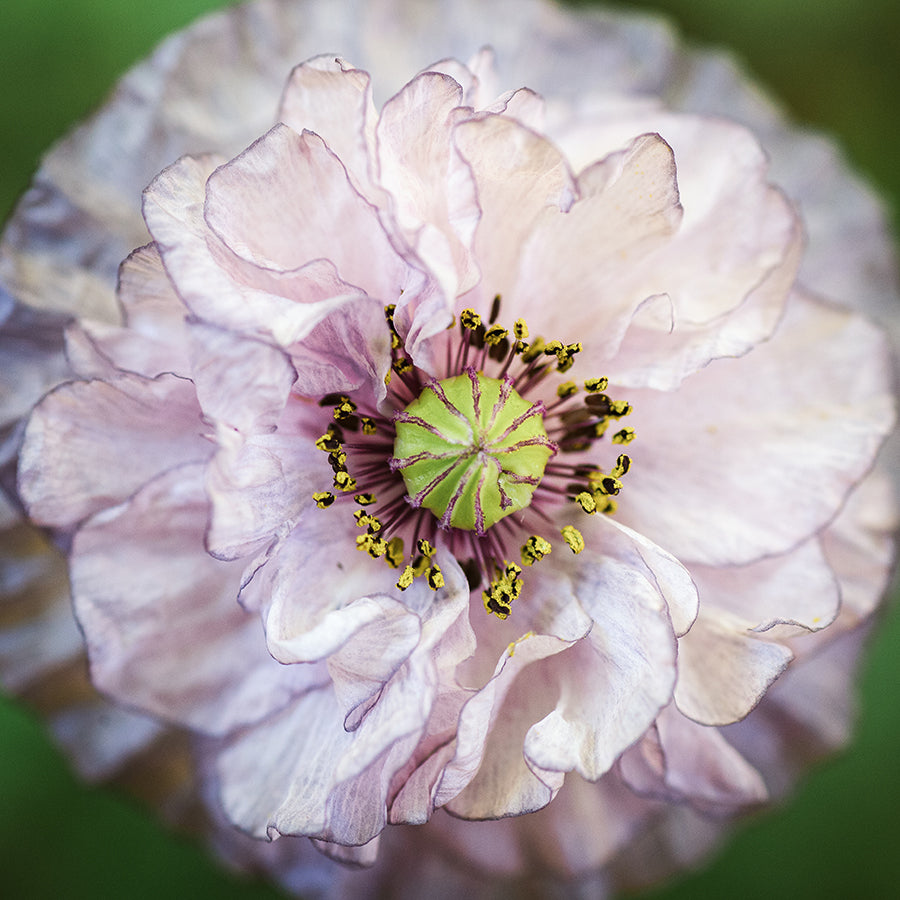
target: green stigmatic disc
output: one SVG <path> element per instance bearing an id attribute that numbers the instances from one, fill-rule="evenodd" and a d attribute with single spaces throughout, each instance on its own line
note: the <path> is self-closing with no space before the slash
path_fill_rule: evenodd
<path id="1" fill-rule="evenodd" d="M 443 526 L 474 531 L 480 535 L 501 519 L 528 506 L 543 476 L 546 465 L 557 449 L 547 435 L 543 422 L 544 407 L 541 402 L 529 403 L 514 390 L 511 378 L 494 379 L 468 368 L 463 373 L 426 386 L 418 397 L 394 418 L 396 437 L 391 468 L 401 473 L 413 506 L 430 509 Z"/>

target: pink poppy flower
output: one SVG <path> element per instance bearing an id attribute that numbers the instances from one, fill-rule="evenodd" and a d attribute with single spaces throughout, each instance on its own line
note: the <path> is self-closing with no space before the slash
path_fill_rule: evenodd
<path id="1" fill-rule="evenodd" d="M 682 74 L 679 109 L 644 94 L 670 86 L 671 57 L 642 69 L 669 40 L 664 31 L 607 16 L 579 17 L 536 1 L 473 17 L 484 29 L 406 20 L 413 5 L 393 0 L 336 19 L 327 3 L 257 2 L 205 21 L 175 37 L 126 79 L 110 106 L 51 155 L 7 233 L 1 273 L 11 297 L 3 336 L 21 379 L 5 413 L 16 476 L 5 524 L 25 543 L 16 505 L 66 554 L 77 627 L 57 591 L 34 593 L 42 613 L 11 632 L 7 680 L 22 686 L 86 649 L 98 693 L 57 713 L 53 726 L 90 776 L 105 778 L 182 734 L 190 776 L 163 804 L 176 820 L 201 803 L 208 839 L 233 864 L 263 868 L 293 891 L 326 897 L 495 891 L 527 880 L 537 892 L 640 885 L 705 853 L 727 820 L 781 795 L 806 759 L 844 741 L 853 661 L 888 578 L 896 516 L 890 486 L 876 460 L 895 418 L 888 341 L 859 311 L 879 305 L 880 220 L 823 146 L 793 136 L 737 82 L 733 120 L 702 107 L 709 64 L 734 79 L 725 62 L 700 60 Z M 755 118 L 771 148 L 793 143 L 831 166 L 832 184 L 852 198 L 845 213 L 783 162 L 785 187 L 775 184 L 764 148 L 740 118 Z M 48 579 L 49 554 L 17 550 L 10 571 Z M 875 237 L 846 245 L 851 211 Z"/>

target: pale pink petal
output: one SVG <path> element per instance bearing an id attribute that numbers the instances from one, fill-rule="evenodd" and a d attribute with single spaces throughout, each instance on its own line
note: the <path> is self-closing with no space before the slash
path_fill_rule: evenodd
<path id="1" fill-rule="evenodd" d="M 848 313 L 795 295 L 785 319 L 774 338 L 742 359 L 720 360 L 688 379 L 677 394 L 635 391 L 628 396 L 635 410 L 628 420 L 638 437 L 628 448 L 633 463 L 619 506 L 619 519 L 683 560 L 715 565 L 743 564 L 762 556 L 785 552 L 824 526 L 842 504 L 847 493 L 872 464 L 873 457 L 893 421 L 891 390 L 887 382 L 887 350 L 877 330 Z"/>
<path id="2" fill-rule="evenodd" d="M 674 695 L 679 711 L 702 725 L 725 725 L 741 719 L 750 712 L 773 682 L 784 670 L 794 655 L 785 645 L 766 640 L 742 628 L 740 621 L 725 613 L 712 609 L 701 613 L 688 634 L 679 639 L 679 658 L 678 679 Z"/>
<path id="3" fill-rule="evenodd" d="M 740 567 L 713 567 L 694 565 L 691 569 L 705 606 L 714 606 L 731 614 L 743 629 L 761 633 L 765 632 L 774 637 L 783 637 L 800 629 L 816 631 L 832 624 L 841 605 L 841 588 L 824 555 L 818 539 L 812 539 L 781 556 L 768 558 Z"/>
<path id="4" fill-rule="evenodd" d="M 580 563 L 577 572 L 576 591 L 582 606 L 595 622 L 589 636 L 548 662 L 549 676 L 561 693 L 553 711 L 529 730 L 524 751 L 530 764 L 547 770 L 575 771 L 594 781 L 607 771 L 617 757 L 651 725 L 660 709 L 669 702 L 675 680 L 675 640 L 664 600 L 654 582 L 617 559 L 597 555 Z"/>
<path id="5" fill-rule="evenodd" d="M 281 350 L 257 339 L 242 337 L 219 327 L 200 322 L 192 322 L 188 328 L 191 344 L 191 376 L 196 388 L 198 401 L 206 419 L 228 426 L 246 435 L 274 431 L 286 404 L 297 375 L 287 355 Z"/>
<path id="6" fill-rule="evenodd" d="M 273 272 L 236 255 L 210 230 L 204 217 L 207 180 L 223 160 L 211 157 L 186 157 L 162 172 L 145 191 L 143 209 L 145 218 L 160 252 L 167 272 L 184 304 L 199 317 L 227 328 L 273 338 L 282 345 L 301 339 L 330 308 L 324 301 L 337 294 L 341 296 L 359 292 L 338 279 L 330 265 L 305 267 L 294 273 Z"/>
<path id="7" fill-rule="evenodd" d="M 293 270 L 321 257 L 332 260 L 340 277 L 386 303 L 396 302 L 407 282 L 406 267 L 393 251 L 373 207 L 351 186 L 344 166 L 319 136 L 309 132 L 299 134 L 279 124 L 242 154 L 210 175 L 204 216 L 209 227 L 237 256 L 261 267 L 283 271 Z M 342 240 L 336 243 L 331 237 L 338 226 Z"/>
<path id="8" fill-rule="evenodd" d="M 218 447 L 206 473 L 205 482 L 211 505 L 207 549 L 220 559 L 233 559 L 255 553 L 274 538 L 286 538 L 302 513 L 313 505 L 312 494 L 331 486 L 331 474 L 324 457 L 314 446 L 314 438 L 288 430 L 245 436 L 226 426 L 219 426 L 216 433 Z"/>
<path id="9" fill-rule="evenodd" d="M 634 140 L 628 148 L 592 166 L 578 177 L 578 200 L 568 209 L 544 209 L 524 244 L 515 291 L 507 299 L 514 302 L 533 332 L 569 341 L 585 335 L 585 361 L 590 365 L 604 364 L 614 354 L 633 315 L 648 295 L 665 289 L 669 281 L 661 276 L 655 285 L 633 285 L 635 271 L 646 268 L 648 254 L 671 238 L 682 218 L 673 156 L 670 147 L 658 135 L 645 135 Z M 548 298 L 564 298 L 564 303 L 549 303 Z"/>
<path id="10" fill-rule="evenodd" d="M 124 375 L 112 382 L 74 382 L 61 386 L 47 396 L 29 420 L 20 462 L 18 487 L 34 521 L 68 527 L 103 507 L 119 502 L 162 471 L 209 457 L 211 447 L 202 437 L 203 426 L 192 385 L 184 379 L 166 375 L 150 380 L 134 375 Z"/>
<path id="11" fill-rule="evenodd" d="M 680 636 L 687 632 L 697 616 L 700 600 L 693 576 L 693 568 L 689 570 L 673 556 L 642 535 L 621 524 L 616 518 L 596 515 L 578 520 L 578 525 L 589 547 L 601 549 L 603 553 L 612 556 L 636 572 L 640 572 L 659 592 L 665 600 L 675 635 Z"/>
<path id="12" fill-rule="evenodd" d="M 743 808 L 761 803 L 768 799 L 768 792 L 761 776 L 727 741 L 718 729 L 697 724 L 681 715 L 673 706 L 664 709 L 656 723 L 656 727 L 622 757 L 619 771 L 637 794 L 671 802 L 686 801 L 701 811 L 720 815 L 737 813 Z"/>
<path id="13" fill-rule="evenodd" d="M 362 844 L 373 838 L 387 824 L 387 803 L 393 776 L 412 755 L 425 730 L 436 693 L 442 656 L 452 668 L 470 649 L 470 644 L 454 626 L 468 606 L 468 591 L 460 569 L 447 564 L 447 586 L 423 612 L 422 637 L 405 664 L 388 681 L 379 698 L 352 732 L 345 729 L 341 707 L 330 688 L 302 696 L 286 713 L 261 724 L 235 740 L 219 759 L 223 805 L 230 819 L 254 835 L 302 834 L 347 844 Z M 449 645 L 441 652 L 438 647 L 448 637 Z M 317 721 L 317 729 L 308 728 L 309 720 Z"/>
<path id="14" fill-rule="evenodd" d="M 316 399 L 331 393 L 348 392 L 371 386 L 372 399 L 377 405 L 385 396 L 385 379 L 390 368 L 390 335 L 385 325 L 383 305 L 376 300 L 364 297 L 350 298 L 319 322 L 303 340 L 289 348 L 292 361 L 297 372 L 296 393 Z"/>
<path id="15" fill-rule="evenodd" d="M 781 192 L 767 183 L 766 157 L 750 132 L 732 123 L 666 113 L 658 109 L 637 117 L 629 109 L 624 118 L 608 117 L 558 136 L 576 168 L 590 163 L 596 156 L 627 144 L 636 132 L 656 131 L 673 147 L 678 169 L 678 185 L 684 217 L 676 237 L 654 249 L 639 266 L 623 271 L 621 289 L 640 298 L 665 292 L 673 302 L 673 331 L 636 320 L 608 374 L 620 383 L 669 389 L 714 358 L 741 355 L 772 332 L 781 314 L 785 297 L 798 268 L 803 237 L 799 220 Z M 715 260 L 715 265 L 695 266 L 691 261 L 699 258 Z"/>
<path id="16" fill-rule="evenodd" d="M 494 818 L 538 809 L 546 805 L 560 788 L 563 780 L 558 773 L 533 771 L 525 761 L 523 746 L 528 728 L 550 708 L 555 698 L 554 688 L 539 665 L 540 661 L 567 648 L 572 642 L 550 636 L 527 634 L 510 645 L 497 664 L 494 675 L 483 688 L 465 703 L 459 718 L 454 756 L 444 771 L 435 802 L 458 816 L 471 819 Z"/>
<path id="17" fill-rule="evenodd" d="M 380 184 L 390 195 L 389 211 L 400 232 L 435 275 L 448 300 L 471 288 L 477 280 L 478 270 L 471 252 L 474 235 L 481 211 L 471 170 L 462 163 L 450 140 L 454 125 L 462 116 L 462 87 L 450 77 L 432 71 L 418 76 L 387 102 L 382 110 L 375 133 Z M 434 190 L 434 185 L 445 184 L 447 189 Z"/>
<path id="18" fill-rule="evenodd" d="M 335 56 L 325 55 L 312 58 L 293 69 L 285 88 L 277 118 L 296 132 L 310 131 L 320 136 L 345 167 L 352 184 L 362 195 L 371 198 L 373 189 L 369 167 L 369 148 L 372 138 L 371 132 L 377 115 L 372 98 L 370 75 Z"/>
<path id="19" fill-rule="evenodd" d="M 133 372 L 152 378 L 165 372 L 186 376 L 190 371 L 187 332 L 185 325 L 187 310 L 178 297 L 165 271 L 157 247 L 148 245 L 132 252 L 119 269 L 118 297 L 124 314 L 124 322 L 122 326 L 96 321 L 82 320 L 67 331 L 67 353 L 80 377 L 109 377 L 117 372 Z"/>
<path id="20" fill-rule="evenodd" d="M 577 186 L 565 158 L 549 141 L 511 119 L 489 114 L 459 124 L 454 133 L 454 142 L 474 174 L 482 216 L 475 235 L 475 249 L 483 280 L 476 291 L 462 299 L 486 313 L 495 295 L 510 295 L 515 285 L 515 274 L 523 257 L 525 241 L 540 216 L 549 208 L 569 210 L 577 194 Z"/>
<path id="21" fill-rule="evenodd" d="M 150 483 L 125 504 L 107 510 L 90 519 L 74 536 L 72 575 L 76 614 L 87 635 L 93 683 L 119 701 L 206 732 L 221 734 L 260 718 L 286 704 L 294 694 L 322 681 L 325 673 L 309 668 L 280 666 L 266 652 L 259 620 L 236 603 L 242 566 L 216 561 L 201 551 L 208 507 L 203 493 L 201 466 L 171 471 Z M 181 627 L 170 627 L 176 617 Z M 111 558 L 108 547 L 117 547 Z"/>

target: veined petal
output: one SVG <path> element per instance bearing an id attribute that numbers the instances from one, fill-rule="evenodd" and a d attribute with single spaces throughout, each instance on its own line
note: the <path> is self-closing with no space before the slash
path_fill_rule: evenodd
<path id="1" fill-rule="evenodd" d="M 75 536 L 71 563 L 76 614 L 88 638 L 92 680 L 100 689 L 122 702 L 212 734 L 223 734 L 262 717 L 288 703 L 293 696 L 323 681 L 322 670 L 282 667 L 266 653 L 258 619 L 237 605 L 241 566 L 215 560 L 201 552 L 208 507 L 202 488 L 202 466 L 167 471 L 122 505 L 103 511 L 84 524 Z M 182 623 L 179 629 L 170 628 L 174 616 Z M 108 547 L 117 547 L 111 559 Z"/>
<path id="2" fill-rule="evenodd" d="M 851 314 L 798 295 L 793 297 L 786 317 L 773 339 L 741 359 L 719 361 L 686 380 L 676 395 L 637 390 L 628 395 L 635 411 L 629 419 L 640 438 L 629 449 L 633 462 L 627 494 L 620 506 L 620 519 L 683 560 L 712 565 L 744 564 L 765 555 L 780 554 L 809 538 L 834 516 L 854 484 L 872 465 L 876 451 L 893 422 L 893 401 L 887 379 L 887 350 L 878 331 Z M 811 361 L 798 367 L 798 358 Z"/>
<path id="3" fill-rule="evenodd" d="M 127 498 L 132 492 L 164 470 L 208 458 L 211 447 L 201 438 L 203 430 L 196 398 L 188 380 L 165 374 L 151 380 L 127 373 L 113 381 L 71 382 L 49 393 L 30 418 L 20 461 L 19 490 L 35 521 L 64 527 L 72 525 L 94 512 Z"/>

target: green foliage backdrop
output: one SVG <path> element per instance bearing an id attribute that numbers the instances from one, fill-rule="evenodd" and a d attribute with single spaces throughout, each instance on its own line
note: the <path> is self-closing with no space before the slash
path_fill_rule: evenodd
<path id="1" fill-rule="evenodd" d="M 850 752 L 810 774 L 788 808 L 750 823 L 711 867 L 646 896 L 658 900 L 716 897 L 734 900 L 895 896 L 900 877 L 896 799 L 900 794 L 900 710 L 894 689 L 900 681 L 900 615 L 895 602 L 887 612 L 865 663 L 859 734 Z M 279 895 L 263 885 L 237 881 L 217 868 L 200 849 L 161 830 L 147 813 L 126 798 L 78 785 L 31 715 L 8 700 L 0 703 L 0 892 L 13 900 L 55 898 L 271 898 Z M 836 133 L 855 165 L 881 190 L 895 217 L 900 206 L 896 88 L 900 80 L 900 58 L 893 43 L 900 25 L 900 5 L 888 0 L 679 0 L 634 0 L 619 6 L 667 11 L 689 41 L 732 48 L 798 121 Z M 118 76 L 166 34 L 206 12 L 227 5 L 219 0 L 66 0 L 3 0 L 0 16 L 0 217 L 5 219 L 36 166 L 41 152 L 102 100 Z"/>

